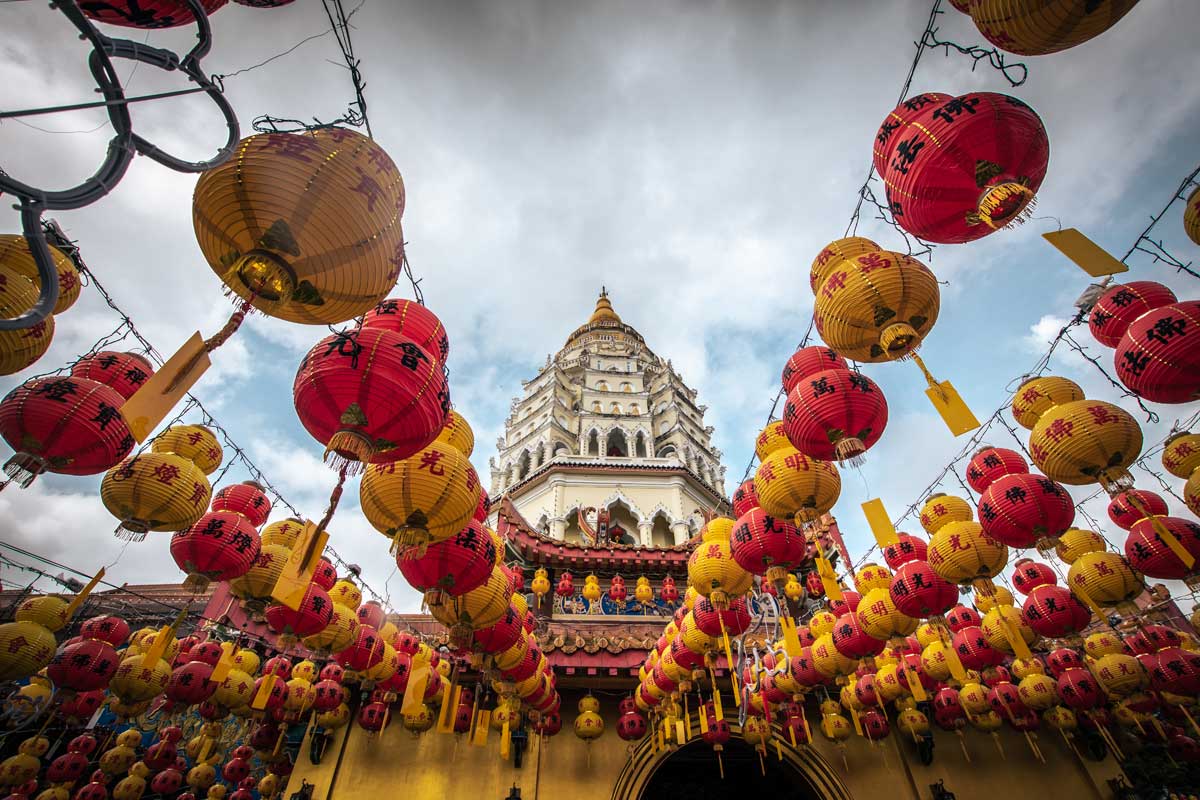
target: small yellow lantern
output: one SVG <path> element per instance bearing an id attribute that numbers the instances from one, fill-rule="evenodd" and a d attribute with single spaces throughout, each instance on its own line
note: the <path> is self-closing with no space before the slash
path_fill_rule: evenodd
<path id="1" fill-rule="evenodd" d="M 930 496 L 923 506 L 920 513 L 920 522 L 926 532 L 933 535 L 944 526 L 953 522 L 968 522 L 973 520 L 973 509 L 967 501 L 958 497 L 939 493 L 935 493 Z"/>
<path id="2" fill-rule="evenodd" d="M 549 592 L 551 587 L 547 570 L 540 567 L 536 569 L 534 577 L 531 582 L 531 588 L 534 594 L 540 599 Z"/>
<path id="3" fill-rule="evenodd" d="M 790 445 L 774 449 L 760 464 L 754 476 L 755 490 L 763 511 L 772 516 L 796 519 L 798 523 L 813 521 L 831 510 L 840 496 L 841 482 L 837 468 L 831 463 L 807 457 Z"/>

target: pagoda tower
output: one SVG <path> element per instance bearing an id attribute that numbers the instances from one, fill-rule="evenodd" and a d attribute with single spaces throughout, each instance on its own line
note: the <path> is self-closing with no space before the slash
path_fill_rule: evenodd
<path id="1" fill-rule="evenodd" d="M 668 360 L 654 354 L 636 328 L 622 321 L 603 288 L 589 319 L 568 336 L 565 344 L 523 388 L 523 394 L 513 400 L 496 456 L 491 459 L 491 498 L 504 498 L 537 533 L 558 541 L 585 546 L 611 544 L 646 548 L 670 548 L 683 545 L 699 531 L 706 513 L 727 509 L 721 453 L 712 443 L 713 428 L 704 424 L 705 407 Z"/>

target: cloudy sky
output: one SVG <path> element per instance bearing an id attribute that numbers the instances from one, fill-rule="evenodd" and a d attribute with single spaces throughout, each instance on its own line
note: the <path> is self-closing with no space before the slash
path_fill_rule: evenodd
<path id="1" fill-rule="evenodd" d="M 374 134 L 403 172 L 409 197 L 404 220 L 411 261 L 430 305 L 450 330 L 453 402 L 476 428 L 475 466 L 484 476 L 512 396 L 590 311 L 602 283 L 618 311 L 699 390 L 735 488 L 778 387 L 780 368 L 803 334 L 812 311 L 807 275 L 814 254 L 844 231 L 880 120 L 892 108 L 929 10 L 929 0 L 874 2 L 366 2 L 353 19 Z M 1053 147 L 1034 222 L 971 244 L 938 248 L 928 262 L 944 283 L 942 314 L 922 353 L 937 376 L 951 378 L 981 419 L 998 406 L 1068 317 L 1088 278 L 1039 238 L 1059 225 L 1079 228 L 1119 257 L 1199 160 L 1200 87 L 1194 79 L 1194 33 L 1200 26 L 1200 5 L 1182 0 L 1146 0 L 1109 34 L 1068 52 L 1028 60 L 1029 82 L 1011 90 L 997 72 L 928 51 L 913 81 L 913 91 L 1009 91 L 1033 106 L 1045 121 Z M 189 204 L 195 180 L 139 158 L 111 196 L 88 208 L 54 215 L 81 247 L 88 263 L 159 351 L 170 353 L 194 330 L 213 333 L 231 309 L 195 244 Z M 335 477 L 295 418 L 289 386 L 300 357 L 325 331 L 256 316 L 221 350 L 195 392 L 287 498 L 309 516 L 320 516 Z M 0 493 L 0 541 L 19 544 L 88 572 L 106 564 L 117 582 L 177 581 L 164 533 L 127 547 L 110 535 L 115 523 L 97 499 L 98 479 L 51 477 Z M 887 432 L 861 471 L 845 470 L 838 514 L 854 552 L 872 543 L 858 505 L 878 496 L 897 517 L 960 448 L 928 405 L 918 371 L 907 363 L 866 368 L 886 392 L 892 413 Z M 9 109 L 93 100 L 83 48 L 60 17 L 33 1 L 0 3 L 2 106 Z M 254 116 L 334 119 L 353 95 L 334 38 L 325 35 L 264 66 L 227 79 L 227 92 L 247 133 Z M 110 134 L 102 111 L 89 110 L 0 125 L 0 167 L 36 185 L 70 186 L 99 165 Z M 230 5 L 212 16 L 215 44 L 205 63 L 211 72 L 233 74 L 328 29 L 319 2 L 301 0 L 274 12 Z M 191 97 L 137 105 L 137 131 L 170 151 L 199 160 L 219 145 L 224 128 L 208 101 Z M 391 567 L 384 540 L 362 518 L 352 489 L 331 525 L 333 544 L 397 610 L 414 610 L 420 601 Z M 58 319 L 55 343 L 33 372 L 66 364 L 120 321 L 87 289 L 75 307 Z M 1091 396 L 1114 400 L 1117 394 L 1090 365 L 1064 352 L 1052 366 L 1082 383 Z M 181 88 L 180 76 L 119 62 L 131 94 Z M 1130 277 L 1159 280 L 1194 298 L 1198 286 L 1138 254 Z M 1176 205 L 1154 234 L 1186 261 L 1195 257 Z M 940 35 L 968 44 L 981 40 L 967 18 L 948 8 Z M 132 32 L 133 37 L 179 50 L 189 45 L 188 31 Z M 1149 443 L 1196 407 L 1162 407 L 1160 424 L 1145 426 Z M 892 229 L 866 218 L 859 231 L 888 247 L 904 247 Z M 1076 337 L 1106 364 L 1112 355 L 1080 330 Z M 5 586 L 29 581 L 28 574 L 0 569 Z M 2 230 L 18 232 L 18 214 L 5 207 Z M 1157 489 L 1157 479 L 1139 471 L 1139 485 Z M 1003 429 L 990 442 L 1014 445 Z M 1103 502 L 1088 510 L 1105 523 Z"/>

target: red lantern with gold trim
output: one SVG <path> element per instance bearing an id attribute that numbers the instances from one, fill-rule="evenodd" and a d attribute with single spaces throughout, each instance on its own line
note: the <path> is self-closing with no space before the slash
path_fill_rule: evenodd
<path id="1" fill-rule="evenodd" d="M 916 94 L 903 101 L 886 117 L 878 130 L 873 149 L 873 162 L 876 172 L 882 176 L 887 169 L 895 147 L 898 134 L 914 119 L 921 115 L 927 108 L 940 106 L 953 99 L 951 95 L 935 92 Z"/>
<path id="2" fill-rule="evenodd" d="M 155 371 L 149 359 L 138 353 L 124 352 L 100 351 L 85 355 L 72 365 L 70 372 L 71 376 L 93 380 L 114 389 L 125 399 L 129 399 Z"/>
<path id="3" fill-rule="evenodd" d="M 790 393 L 799 381 L 811 375 L 827 370 L 833 369 L 848 370 L 849 366 L 844 358 L 831 349 L 825 346 L 810 346 L 800 348 L 789 358 L 782 372 L 782 382 L 785 393 Z"/>
<path id="4" fill-rule="evenodd" d="M 957 588 L 937 574 L 928 562 L 921 558 L 903 563 L 895 570 L 889 589 L 892 601 L 900 613 L 913 618 L 926 618 L 944 613 L 956 603 L 958 598 Z"/>
<path id="5" fill-rule="evenodd" d="M 265 524 L 273 506 L 260 485 L 255 480 L 224 486 L 214 494 L 211 505 L 212 511 L 231 511 L 245 516 L 253 527 L 258 528 Z"/>
<path id="6" fill-rule="evenodd" d="M 1133 524 L 1125 543 L 1125 555 L 1134 569 L 1152 578 L 1167 579 L 1183 579 L 1200 569 L 1195 563 L 1189 568 L 1166 543 L 1155 527 L 1156 523 L 1166 528 L 1196 561 L 1200 563 L 1200 525 L 1181 518 L 1160 516 L 1149 519 L 1141 519 Z"/>
<path id="7" fill-rule="evenodd" d="M 732 498 L 732 506 L 735 516 L 739 518 L 754 508 L 758 507 L 759 503 L 754 485 L 754 481 L 752 478 L 743 482 L 735 491 Z"/>
<path id="8" fill-rule="evenodd" d="M 892 136 L 887 149 L 887 163 L 881 174 L 887 186 L 888 202 L 897 223 L 905 230 L 933 243 L 956 243 L 973 241 L 1028 215 L 1034 195 L 1045 176 L 1049 155 L 1048 137 L 1040 117 L 1028 105 L 1012 96 L 987 92 L 971 92 L 925 108 Z"/>
<path id="9" fill-rule="evenodd" d="M 860 456 L 880 438 L 887 424 L 888 412 L 886 400 L 878 385 L 864 375 L 845 369 L 829 369 L 797 379 L 789 392 L 783 415 L 785 434 L 792 446 L 807 456 L 825 461 L 848 461 L 852 464 L 861 463 Z"/>
<path id="10" fill-rule="evenodd" d="M 886 563 L 891 569 L 896 570 L 903 564 L 913 561 L 922 561 L 926 560 L 928 549 L 927 544 L 924 540 L 906 533 L 898 533 L 896 542 L 883 548 L 883 552 Z"/>
<path id="11" fill-rule="evenodd" d="M 766 576 L 768 580 L 774 582 L 786 580 L 787 573 L 797 567 L 807 559 L 807 543 L 804 536 L 789 520 L 769 515 L 759 507 L 755 507 L 740 517 L 734 525 L 730 537 L 730 542 L 733 558 L 741 568 L 755 575 Z"/>
<path id="12" fill-rule="evenodd" d="M 189 575 L 184 585 L 195 590 L 202 590 L 211 581 L 229 581 L 246 574 L 258 558 L 261 544 L 257 530 L 244 515 L 231 511 L 209 511 L 189 528 L 172 534 L 170 549 L 171 555 L 178 567 Z"/>
<path id="13" fill-rule="evenodd" d="M 1194 300 L 1166 305 L 1143 314 L 1130 325 L 1117 345 L 1114 357 L 1117 377 L 1132 393 L 1150 401 L 1164 403 L 1188 403 L 1200 398 L 1200 301 Z"/>
<path id="14" fill-rule="evenodd" d="M 1094 338 L 1100 343 L 1110 348 L 1117 347 L 1126 331 L 1134 321 L 1147 312 L 1177 302 L 1177 297 L 1169 288 L 1160 283 L 1149 281 L 1133 281 L 1128 283 L 1111 285 L 1093 305 L 1088 318 L 1089 328 Z"/>
<path id="15" fill-rule="evenodd" d="M 1019 548 L 1027 548 L 1039 543 L 1043 546 L 1049 545 L 1071 527 L 1075 516 L 1075 508 L 1071 496 L 1061 485 L 1043 476 L 1031 474 L 1012 474 L 997 478 L 981 495 L 978 506 L 979 520 L 985 534 L 1003 544 Z"/>
<path id="16" fill-rule="evenodd" d="M 980 670 L 999 664 L 1004 660 L 1004 654 L 990 645 L 982 629 L 977 626 L 968 626 L 954 633 L 952 644 L 961 662 L 967 669 Z"/>
<path id="17" fill-rule="evenodd" d="M 1144 513 L 1136 506 L 1141 505 L 1152 516 L 1164 516 L 1168 514 L 1168 508 L 1166 502 L 1160 495 L 1146 490 L 1130 489 L 1114 495 L 1110 501 L 1107 509 L 1109 517 L 1117 526 L 1126 531 L 1131 530 L 1135 523 L 1144 518 Z"/>
<path id="18" fill-rule="evenodd" d="M 988 445 L 977 451 L 968 464 L 966 475 L 969 485 L 977 492 L 983 493 L 995 481 L 1002 476 L 1029 473 L 1028 462 L 1018 453 L 1010 449 L 995 447 Z"/>
<path id="19" fill-rule="evenodd" d="M 1022 609 L 1022 617 L 1027 625 L 1037 634 L 1049 638 L 1059 638 L 1081 631 L 1090 623 L 1092 612 L 1078 600 L 1070 590 L 1064 587 L 1051 584 L 1043 584 L 1032 589 Z"/>
<path id="20" fill-rule="evenodd" d="M 438 317 L 424 305 L 407 299 L 389 299 L 380 302 L 365 315 L 362 327 L 384 329 L 400 334 L 418 344 L 424 351 L 435 356 L 444 364 L 448 357 L 450 348 L 445 328 Z"/>
<path id="21" fill-rule="evenodd" d="M 692 612 L 698 630 L 711 637 L 720 637 L 722 633 L 722 621 L 726 632 L 730 637 L 739 635 L 749 628 L 752 619 L 745 597 L 731 598 L 726 609 L 717 609 L 709 599 L 701 596 L 696 599 Z"/>
<path id="22" fill-rule="evenodd" d="M 1032 590 L 1042 585 L 1055 585 L 1057 581 L 1057 576 L 1051 567 L 1045 563 L 1037 562 L 1023 557 L 1015 562 L 1012 577 L 1013 587 L 1023 595 L 1029 595 Z"/>
<path id="23" fill-rule="evenodd" d="M 271 605 L 266 608 L 264 614 L 269 628 L 275 633 L 300 638 L 311 636 L 323 630 L 332 621 L 333 607 L 332 600 L 326 591 L 315 584 L 310 583 L 297 609 L 292 609 L 282 604 Z"/>
<path id="24" fill-rule="evenodd" d="M 397 566 L 410 585 L 422 592 L 444 592 L 452 596 L 461 595 L 486 583 L 494 567 L 497 556 L 494 543 L 479 521 L 472 520 L 460 532 L 447 539 L 430 544 L 419 558 L 413 548 L 401 548 L 397 554 Z"/>

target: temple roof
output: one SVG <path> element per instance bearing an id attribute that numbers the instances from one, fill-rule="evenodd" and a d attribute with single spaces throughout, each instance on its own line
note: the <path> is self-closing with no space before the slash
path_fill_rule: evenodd
<path id="1" fill-rule="evenodd" d="M 611 330 L 617 330 L 631 337 L 640 343 L 644 343 L 641 334 L 631 326 L 623 322 L 621 318 L 614 309 L 605 287 L 602 287 L 593 312 L 587 321 L 570 335 L 565 346 L 569 348 L 573 341 L 585 334 L 600 329 Z"/>
<path id="2" fill-rule="evenodd" d="M 588 321 L 587 325 L 595 325 L 603 321 L 610 321 L 619 323 L 622 321 L 613 308 L 607 294 L 606 290 L 603 286 L 597 301 L 595 309 Z"/>

